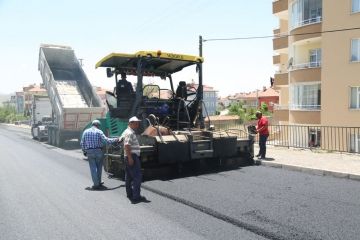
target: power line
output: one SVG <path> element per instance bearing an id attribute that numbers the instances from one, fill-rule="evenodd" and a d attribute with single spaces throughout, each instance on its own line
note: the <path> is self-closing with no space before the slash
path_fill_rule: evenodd
<path id="1" fill-rule="evenodd" d="M 260 39 L 269 38 L 286 37 L 293 36 L 312 35 L 317 34 L 330 33 L 347 31 L 356 30 L 360 30 L 360 27 L 356 27 L 352 28 L 347 28 L 331 30 L 322 31 L 312 32 L 303 33 L 291 34 L 277 34 L 273 35 L 255 36 L 244 37 L 226 38 L 219 38 L 207 39 L 203 39 L 203 42 L 212 41 L 226 41 L 243 40 Z"/>

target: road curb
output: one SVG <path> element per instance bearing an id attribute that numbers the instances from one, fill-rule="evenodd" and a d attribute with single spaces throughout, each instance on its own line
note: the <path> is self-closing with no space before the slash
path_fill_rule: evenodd
<path id="1" fill-rule="evenodd" d="M 255 164 L 264 166 L 269 167 L 280 168 L 292 171 L 295 171 L 307 173 L 314 175 L 321 176 L 330 176 L 338 178 L 342 178 L 360 181 L 360 175 L 355 174 L 351 174 L 333 171 L 319 169 L 309 168 L 301 166 L 290 165 L 281 163 L 272 162 L 257 160 L 255 160 Z"/>

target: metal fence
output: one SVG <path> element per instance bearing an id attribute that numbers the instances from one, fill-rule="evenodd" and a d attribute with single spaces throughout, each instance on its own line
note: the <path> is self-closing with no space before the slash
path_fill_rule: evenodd
<path id="1" fill-rule="evenodd" d="M 269 136 L 267 144 L 277 146 L 297 148 L 313 149 L 313 148 L 322 150 L 342 152 L 360 153 L 360 127 L 346 127 L 324 126 L 310 126 L 288 125 L 269 125 Z M 229 124 L 215 124 L 215 129 L 222 130 L 228 130 L 237 132 L 239 137 L 247 137 L 247 125 L 235 124 L 227 125 Z M 258 141 L 258 136 L 255 137 L 256 141 Z"/>

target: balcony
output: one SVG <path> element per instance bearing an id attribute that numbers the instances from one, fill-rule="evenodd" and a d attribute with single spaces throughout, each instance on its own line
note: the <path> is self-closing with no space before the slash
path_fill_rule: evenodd
<path id="1" fill-rule="evenodd" d="M 276 73 L 274 77 L 274 87 L 276 87 L 284 85 L 288 85 L 288 73 Z"/>
<path id="2" fill-rule="evenodd" d="M 288 0 L 277 0 L 272 3 L 272 8 L 273 14 L 275 14 L 276 15 L 281 13 L 285 11 L 288 11 Z"/>
<path id="3" fill-rule="evenodd" d="M 273 56 L 273 64 L 276 65 L 280 64 L 280 55 L 277 55 Z"/>
<path id="4" fill-rule="evenodd" d="M 273 39 L 273 49 L 274 51 L 285 50 L 285 53 L 288 46 L 288 36 L 284 36 L 286 37 L 278 37 Z"/>
<path id="5" fill-rule="evenodd" d="M 301 40 L 314 38 L 321 37 L 322 25 L 322 18 L 320 17 L 317 18 L 312 20 L 307 20 L 306 24 L 304 23 L 299 24 L 298 26 L 293 28 L 293 29 L 290 33 L 292 36 L 292 41 L 294 42 L 301 41 Z M 308 33 L 315 33 L 313 34 L 306 34 Z"/>
<path id="6" fill-rule="evenodd" d="M 303 82 L 317 82 L 321 81 L 321 63 L 314 63 L 311 66 L 312 62 L 307 64 L 301 64 L 293 65 L 290 74 L 290 83 Z"/>

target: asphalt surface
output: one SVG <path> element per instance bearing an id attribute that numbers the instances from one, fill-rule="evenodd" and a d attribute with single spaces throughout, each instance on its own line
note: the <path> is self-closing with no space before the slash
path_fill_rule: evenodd
<path id="1" fill-rule="evenodd" d="M 0 239 L 357 239 L 360 234 L 359 224 L 360 220 L 360 185 L 358 181 L 322 176 L 315 176 L 310 174 L 260 166 L 250 166 L 228 171 L 183 177 L 175 179 L 146 181 L 143 185 L 142 193 L 151 202 L 132 205 L 125 196 L 125 191 L 122 180 L 103 178 L 108 191 L 89 191 L 85 189 L 91 185 L 88 163 L 83 159 L 80 150 L 70 144 L 63 150 L 32 140 L 28 130 L 0 125 Z"/>

